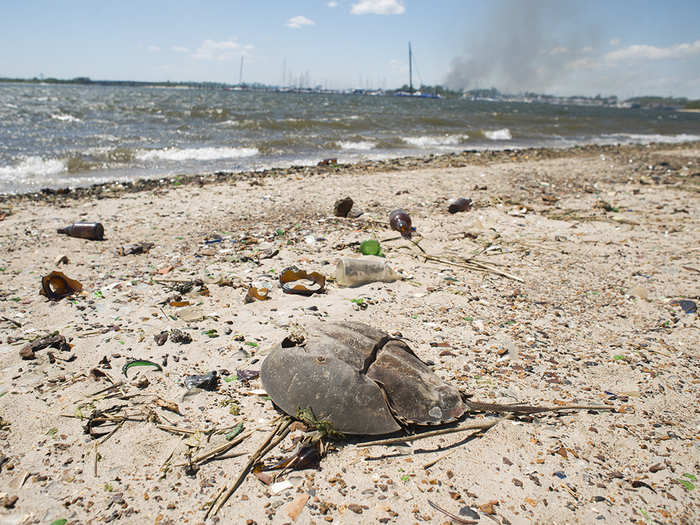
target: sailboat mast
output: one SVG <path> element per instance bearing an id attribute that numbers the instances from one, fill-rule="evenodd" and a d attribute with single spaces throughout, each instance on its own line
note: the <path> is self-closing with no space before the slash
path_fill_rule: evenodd
<path id="1" fill-rule="evenodd" d="M 412 73 L 412 55 L 411 44 L 409 40 L 408 44 L 409 58 L 409 92 L 413 94 Z"/>
<path id="2" fill-rule="evenodd" d="M 244 62 L 244 57 L 242 54 L 241 58 L 239 74 L 239 84 L 242 84 L 243 64 Z"/>

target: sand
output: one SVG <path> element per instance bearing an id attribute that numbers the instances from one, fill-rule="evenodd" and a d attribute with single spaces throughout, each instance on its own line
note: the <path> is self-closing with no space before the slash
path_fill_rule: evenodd
<path id="1" fill-rule="evenodd" d="M 0 207 L 0 524 L 48 523 L 65 518 L 70 523 L 203 523 L 208 504 L 234 480 L 280 416 L 258 380 L 235 381 L 236 370 L 258 370 L 265 355 L 289 333 L 313 322 L 360 321 L 401 336 L 440 377 L 481 401 L 558 406 L 571 403 L 606 405 L 613 411 L 572 411 L 502 422 L 481 435 L 449 434 L 403 444 L 361 447 L 364 437 L 335 441 L 318 469 L 285 473 L 271 486 L 250 474 L 210 523 L 450 523 L 449 517 L 429 504 L 480 523 L 697 523 L 700 519 L 699 314 L 685 313 L 674 300 L 700 300 L 700 144 L 463 154 L 344 167 L 302 168 L 270 173 L 166 181 L 140 191 L 111 185 L 92 191 L 3 198 Z M 306 296 L 283 294 L 276 279 L 283 268 L 294 265 L 332 277 L 338 257 L 356 254 L 358 241 L 379 238 L 389 265 L 401 274 L 403 280 L 341 289 L 330 278 L 325 294 Z M 411 214 L 421 247 L 432 256 L 476 258 L 508 276 L 423 259 L 413 244 L 397 239 L 387 225 L 389 212 L 400 206 Z M 185 459 L 226 441 L 223 434 L 241 422 L 252 435 L 222 456 L 189 470 Z M 39 295 L 41 278 L 55 269 L 82 283 L 83 291 L 54 302 Z M 98 242 L 58 235 L 55 230 L 80 219 L 103 222 L 107 240 Z M 100 438 L 84 432 L 91 412 L 108 410 L 128 419 Z M 71 348 L 38 350 L 32 360 L 21 359 L 20 351 L 30 340 L 56 331 L 65 337 Z M 186 392 L 184 376 L 216 370 L 223 378 L 216 391 Z M 333 217 L 333 202 L 349 195 L 365 213 L 356 219 Z M 248 284 L 271 283 L 270 301 L 243 303 Z M 189 345 L 168 340 L 160 347 L 153 337 L 174 328 L 192 336 Z M 473 210 L 447 214 L 448 202 L 458 196 L 473 198 Z M 155 244 L 146 254 L 120 256 L 117 249 L 141 241 Z M 131 368 L 126 379 L 120 369 L 133 358 L 148 359 L 164 366 Z M 268 455 L 268 461 L 287 455 L 291 437 Z M 495 414 L 466 415 L 462 423 L 491 421 Z M 177 281 L 197 281 L 190 292 L 173 291 Z M 113 381 L 124 385 L 101 394 Z M 168 427 L 191 431 L 181 436 Z"/>

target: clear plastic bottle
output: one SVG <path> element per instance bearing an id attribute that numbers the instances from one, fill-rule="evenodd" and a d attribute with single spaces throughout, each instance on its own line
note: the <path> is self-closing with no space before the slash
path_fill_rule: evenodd
<path id="1" fill-rule="evenodd" d="M 104 229 L 102 224 L 97 222 L 78 222 L 64 228 L 60 228 L 56 231 L 61 234 L 65 234 L 74 237 L 92 240 L 103 240 L 104 236 Z"/>
<path id="2" fill-rule="evenodd" d="M 400 232 L 403 237 L 410 238 L 412 233 L 412 222 L 408 213 L 402 209 L 396 209 L 390 213 L 389 220 L 390 227 L 394 230 Z"/>
<path id="3" fill-rule="evenodd" d="M 392 282 L 400 279 L 399 274 L 389 267 L 386 260 L 380 257 L 374 256 L 364 256 L 359 258 L 351 257 L 343 257 L 338 260 L 335 276 L 336 283 L 341 286 L 349 287 L 353 287 L 374 282 Z"/>

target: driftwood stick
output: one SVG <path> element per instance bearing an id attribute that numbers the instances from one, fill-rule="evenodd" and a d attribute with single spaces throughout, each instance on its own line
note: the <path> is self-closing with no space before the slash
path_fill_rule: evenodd
<path id="1" fill-rule="evenodd" d="M 446 453 L 439 456 L 433 460 L 423 465 L 423 469 L 427 470 L 436 464 L 443 459 L 444 459 L 449 456 L 456 451 L 456 449 L 452 449 Z"/>
<path id="2" fill-rule="evenodd" d="M 436 504 L 429 500 L 427 500 L 428 504 L 437 511 L 441 512 L 447 516 L 452 520 L 460 524 L 474 525 L 478 523 L 478 521 L 464 519 L 440 507 Z"/>
<path id="3" fill-rule="evenodd" d="M 469 408 L 475 411 L 508 412 L 516 414 L 534 414 L 550 412 L 559 412 L 569 410 L 615 410 L 615 407 L 602 405 L 566 405 L 554 407 L 540 407 L 519 403 L 510 405 L 506 404 L 496 404 L 467 400 L 464 401 Z"/>
<path id="4" fill-rule="evenodd" d="M 207 519 L 212 510 L 214 515 L 216 515 L 229 498 L 241 484 L 253 466 L 263 455 L 263 453 L 269 451 L 270 444 L 275 442 L 275 445 L 285 437 L 292 422 L 291 418 L 287 417 L 282 420 L 272 432 L 270 432 L 265 440 L 255 453 L 250 458 L 246 465 L 232 485 L 218 497 L 213 501 L 206 514 L 204 519 Z M 278 434 L 282 434 L 280 439 L 274 440 Z"/>
<path id="5" fill-rule="evenodd" d="M 238 437 L 232 441 L 223 443 L 215 447 L 192 458 L 191 464 L 195 464 L 203 462 L 216 456 L 221 455 L 242 442 L 253 434 L 252 431 Z M 184 464 L 176 466 L 183 466 Z"/>
<path id="6" fill-rule="evenodd" d="M 486 430 L 491 428 L 507 418 L 500 418 L 486 423 L 477 424 L 473 424 L 451 428 L 435 430 L 409 436 L 403 436 L 395 438 L 391 438 L 363 443 L 358 444 L 358 447 L 365 447 L 379 445 L 385 445 L 415 441 L 421 439 L 434 436 L 467 431 L 472 430 Z"/>

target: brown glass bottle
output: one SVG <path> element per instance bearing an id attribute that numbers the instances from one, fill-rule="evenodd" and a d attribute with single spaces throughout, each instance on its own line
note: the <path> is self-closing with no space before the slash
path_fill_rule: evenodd
<path id="1" fill-rule="evenodd" d="M 400 232 L 403 237 L 410 238 L 412 233 L 412 222 L 410 217 L 407 212 L 402 209 L 396 209 L 390 213 L 389 219 L 390 227 L 394 230 Z"/>
<path id="2" fill-rule="evenodd" d="M 90 222 L 78 222 L 64 228 L 60 228 L 56 231 L 61 234 L 65 234 L 74 237 L 92 240 L 103 240 L 104 236 L 104 229 L 102 223 Z"/>
<path id="3" fill-rule="evenodd" d="M 468 211 L 472 208 L 472 200 L 467 198 L 460 197 L 451 203 L 448 208 L 448 212 L 452 214 L 459 212 Z"/>

